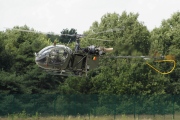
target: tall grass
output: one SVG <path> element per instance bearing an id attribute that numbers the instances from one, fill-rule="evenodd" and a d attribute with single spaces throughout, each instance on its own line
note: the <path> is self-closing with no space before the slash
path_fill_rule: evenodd
<path id="1" fill-rule="evenodd" d="M 26 113 L 22 113 L 20 114 L 16 114 L 8 115 L 7 117 L 1 118 L 0 116 L 0 120 L 173 120 L 173 116 L 171 115 L 154 115 L 156 116 L 152 115 L 135 115 L 137 116 L 131 115 L 118 115 L 114 116 L 112 115 L 113 116 L 108 115 L 100 116 L 92 116 L 94 115 L 88 116 L 89 115 L 83 116 L 79 116 L 81 115 L 75 116 L 52 116 L 46 117 L 40 116 L 37 112 L 36 115 L 30 117 L 30 115 L 29 117 Z M 175 115 L 174 120 L 180 120 L 180 113 L 179 115 Z"/>
<path id="2" fill-rule="evenodd" d="M 7 117 L 0 117 L 0 120 L 180 120 L 180 113 L 176 113 L 173 117 L 172 113 L 171 115 L 124 115 L 126 114 L 118 115 L 104 115 L 100 116 L 88 115 L 84 115 L 70 116 L 72 115 L 64 116 L 40 116 L 42 115 L 37 112 L 36 111 L 35 115 L 33 115 L 31 116 L 26 113 L 26 111 L 22 111 L 21 113 L 8 114 Z"/>

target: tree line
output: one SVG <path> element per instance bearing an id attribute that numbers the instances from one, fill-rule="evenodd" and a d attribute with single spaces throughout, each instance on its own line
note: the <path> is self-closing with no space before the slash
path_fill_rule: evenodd
<path id="1" fill-rule="evenodd" d="M 51 34 L 46 35 L 38 32 L 30 32 L 18 31 L 15 29 L 30 30 L 35 31 L 34 29 L 27 26 L 16 26 L 12 29 L 8 29 L 0 32 L 0 77 L 0 90 L 2 94 L 35 94 L 39 93 L 48 94 L 124 94 L 133 95 L 140 94 L 144 95 L 155 94 L 179 94 L 180 90 L 179 81 L 180 83 L 180 65 L 179 61 L 180 55 L 180 12 L 175 12 L 168 20 L 163 20 L 160 26 L 155 28 L 150 32 L 142 22 L 138 21 L 139 13 L 128 13 L 124 11 L 120 14 L 116 13 L 108 13 L 102 16 L 100 22 L 94 21 L 88 30 L 83 33 L 87 36 L 81 39 L 81 46 L 88 46 L 93 44 L 98 46 L 113 47 L 114 49 L 113 53 L 108 53 L 107 56 L 132 55 L 152 55 L 156 52 L 163 55 L 171 54 L 176 56 L 176 68 L 171 74 L 163 75 L 156 72 L 147 66 L 145 60 L 141 59 L 126 59 L 104 58 L 100 60 L 99 67 L 95 70 L 89 72 L 87 77 L 67 77 L 50 75 L 36 66 L 34 59 L 34 53 L 51 44 L 56 40 L 61 44 L 67 45 L 69 41 L 69 46 L 73 49 L 75 38 L 70 38 L 66 36 L 61 37 Z M 162 71 L 168 71 L 172 66 L 170 63 L 164 63 L 160 64 L 150 60 L 149 62 Z M 71 29 L 65 29 L 60 32 L 64 34 L 77 34 L 77 30 L 73 28 Z M 89 38 L 105 39 L 114 40 L 111 42 L 93 40 Z M 103 31 L 116 28 L 116 31 L 108 32 L 100 32 Z M 99 34 L 92 34 L 97 33 Z"/>

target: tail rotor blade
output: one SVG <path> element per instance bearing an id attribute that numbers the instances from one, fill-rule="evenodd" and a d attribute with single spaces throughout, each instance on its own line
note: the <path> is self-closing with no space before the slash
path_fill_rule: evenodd
<path id="1" fill-rule="evenodd" d="M 171 55 L 168 55 L 163 57 L 167 60 L 175 60 L 175 56 Z"/>

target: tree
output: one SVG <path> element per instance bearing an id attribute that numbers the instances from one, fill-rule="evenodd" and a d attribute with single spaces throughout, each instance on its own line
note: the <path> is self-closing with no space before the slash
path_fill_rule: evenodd
<path id="1" fill-rule="evenodd" d="M 16 73 L 22 74 L 26 73 L 27 70 L 31 68 L 32 65 L 34 65 L 34 53 L 37 52 L 49 44 L 49 42 L 46 36 L 42 34 L 29 32 L 19 31 L 15 29 L 27 30 L 31 30 L 26 26 L 22 26 L 24 27 L 15 27 L 14 26 L 15 30 L 7 30 L 5 33 L 6 38 L 4 39 L 5 43 L 5 51 L 9 53 L 13 58 L 14 59 L 11 59 L 12 64 L 11 71 L 16 71 Z"/>
<path id="2" fill-rule="evenodd" d="M 9 71 L 10 67 L 11 69 L 12 63 L 12 55 L 10 55 L 10 53 L 5 50 L 5 42 L 4 42 L 6 38 L 5 33 L 4 32 L 0 32 L 0 62 L 1 60 L 0 65 L 0 69 L 2 70 Z"/>
<path id="3" fill-rule="evenodd" d="M 76 38 L 76 36 L 68 36 L 71 35 L 76 35 L 77 34 L 77 30 L 76 30 L 73 28 L 69 29 L 71 30 L 67 29 L 63 29 L 61 32 L 61 35 L 59 39 L 59 42 L 63 43 L 67 43 L 66 44 L 70 42 L 75 42 Z"/>
<path id="4" fill-rule="evenodd" d="M 142 25 L 144 24 L 142 23 L 137 20 L 138 16 L 138 14 L 128 13 L 124 12 L 120 15 L 116 13 L 111 14 L 109 13 L 105 14 L 101 19 L 101 22 L 99 23 L 96 21 L 94 22 L 90 28 L 90 30 L 85 33 L 90 35 L 88 36 L 90 37 L 114 40 L 114 42 L 110 43 L 105 43 L 106 46 L 110 46 L 110 45 L 114 47 L 115 51 L 114 53 L 117 55 L 131 55 L 135 53 L 135 54 L 140 53 L 144 55 L 146 55 L 149 53 L 150 45 L 150 40 L 149 42 L 150 35 L 149 31 L 148 31 L 146 26 Z M 112 33 L 111 31 L 112 28 Z M 104 31 L 106 32 L 101 32 Z"/>
<path id="5" fill-rule="evenodd" d="M 172 17 L 166 20 L 163 20 L 160 27 L 158 28 L 153 29 L 153 30 L 151 33 L 151 51 L 158 51 L 163 55 L 169 55 L 167 54 L 173 55 L 175 56 L 177 61 L 176 68 L 169 76 L 167 76 L 169 80 L 169 82 L 166 86 L 166 92 L 172 94 L 179 94 L 180 92 L 179 82 L 180 82 L 180 72 L 179 66 L 180 64 L 178 60 L 180 59 L 180 41 L 179 43 L 180 35 L 180 30 L 179 32 L 180 26 L 180 12 L 176 12 L 171 16 Z M 164 68 L 163 70 L 165 71 L 169 68 L 165 67 Z"/>
<path id="6" fill-rule="evenodd" d="M 10 30 L 8 29 L 0 38 L 2 38 L 4 41 L 2 48 L 5 51 L 2 51 L 2 60 L 3 60 L 5 64 L 1 66 L 2 68 L 6 70 L 7 71 L 2 70 L 1 73 L 3 77 L 1 78 L 0 82 L 4 83 L 3 84 L 2 91 L 8 89 L 10 94 L 11 93 L 40 93 L 44 92 L 42 93 L 48 92 L 43 90 L 48 89 L 52 89 L 52 87 L 55 83 L 54 82 L 48 83 L 47 82 L 48 79 L 51 79 L 48 75 L 41 71 L 39 69 L 36 64 L 35 65 L 34 58 L 35 58 L 34 53 L 39 51 L 43 48 L 49 45 L 49 39 L 44 35 L 40 33 L 36 33 L 33 29 L 30 29 L 35 32 L 30 32 L 20 31 L 16 29 L 25 30 L 31 30 L 26 26 L 20 27 L 17 26 L 13 28 L 15 29 Z M 7 55 L 3 55 L 4 53 L 8 53 Z M 16 86 L 20 86 L 17 90 Z M 9 68 L 9 70 L 5 69 Z M 23 88 L 24 90 L 20 89 Z"/>
<path id="7" fill-rule="evenodd" d="M 96 21 L 93 23 L 89 30 L 84 33 L 88 36 L 86 39 L 91 38 L 114 40 L 113 42 L 104 42 L 90 41 L 89 44 L 96 44 L 108 47 L 114 47 L 114 52 L 106 55 L 112 55 L 116 56 L 123 55 L 146 55 L 149 53 L 150 45 L 150 32 L 146 29 L 148 28 L 138 21 L 138 14 L 128 13 L 124 12 L 120 15 L 116 13 L 108 13 L 104 15 L 101 19 L 100 24 Z M 148 91 L 147 88 L 150 84 L 149 77 L 149 73 L 151 70 L 144 66 L 146 64 L 142 64 L 143 60 L 135 59 L 132 60 L 128 59 L 119 59 L 119 60 L 111 58 L 112 59 L 102 59 L 100 62 L 100 67 L 97 72 L 98 74 L 92 78 L 92 83 L 94 87 L 92 90 L 95 90 L 94 93 L 107 94 L 152 94 L 156 92 L 161 93 L 156 90 L 154 91 Z M 84 39 L 82 43 L 87 45 L 89 43 Z"/>

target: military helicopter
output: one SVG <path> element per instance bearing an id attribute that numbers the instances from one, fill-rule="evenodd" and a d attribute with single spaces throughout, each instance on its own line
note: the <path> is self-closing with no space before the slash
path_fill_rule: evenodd
<path id="1" fill-rule="evenodd" d="M 52 72 L 57 75 L 70 76 L 82 76 L 83 74 L 87 75 L 87 72 L 90 70 L 95 69 L 98 65 L 99 61 L 99 57 L 103 55 L 107 52 L 111 52 L 113 49 L 114 48 L 97 47 L 99 46 L 91 45 L 81 49 L 80 44 L 80 38 L 84 36 L 79 34 L 74 36 L 76 36 L 76 42 L 75 49 L 73 52 L 68 46 L 62 45 L 56 45 L 56 43 L 54 43 L 54 45 L 47 46 L 37 53 L 35 53 L 35 61 L 38 66 L 46 70 L 47 71 Z"/>
<path id="2" fill-rule="evenodd" d="M 38 66 L 44 70 L 54 75 L 71 76 L 83 76 L 83 75 L 87 76 L 88 71 L 97 68 L 98 66 L 99 61 L 100 57 L 104 56 L 108 52 L 112 52 L 114 48 L 108 48 L 99 46 L 91 45 L 84 48 L 80 48 L 80 39 L 86 35 L 80 34 L 76 34 L 72 35 L 68 34 L 59 34 L 61 35 L 68 36 L 72 36 L 76 38 L 76 42 L 74 50 L 73 51 L 70 47 L 63 45 L 58 45 L 55 43 L 52 45 L 46 47 L 41 50 L 37 53 L 35 53 L 35 61 Z M 173 63 L 173 68 L 168 72 L 162 72 L 151 65 L 147 62 L 146 63 L 146 64 L 157 72 L 161 73 L 162 74 L 168 74 L 172 72 L 174 70 L 175 66 L 175 60 L 174 56 L 170 55 L 164 56 L 160 56 L 155 54 L 154 56 L 108 56 L 111 58 L 142 58 L 145 60 L 152 59 L 156 59 L 155 63 L 156 62 L 168 62 Z M 121 30 L 123 28 L 114 28 L 116 29 L 112 29 L 105 31 L 100 32 L 94 34 L 100 34 L 98 33 L 117 31 Z M 34 32 L 34 31 L 15 29 L 13 30 L 17 30 L 27 32 Z M 112 41 L 110 40 L 96 39 L 98 40 L 107 41 Z M 96 38 L 91 38 L 94 39 Z"/>
<path id="3" fill-rule="evenodd" d="M 94 69 L 98 67 L 99 59 L 107 53 L 113 51 L 113 48 L 97 47 L 99 46 L 91 45 L 84 48 L 82 48 L 81 49 L 79 39 L 83 36 L 81 35 L 76 35 L 76 41 L 75 50 L 73 51 L 68 47 L 64 45 L 56 45 L 56 44 L 49 46 L 46 47 L 39 52 L 35 54 L 35 61 L 38 66 L 46 70 L 47 71 L 52 72 L 57 75 L 70 76 L 81 76 L 85 74 L 87 76 L 88 71 Z M 174 70 L 175 66 L 175 60 L 174 56 L 170 55 L 164 56 L 157 56 L 157 55 L 152 57 L 146 56 L 110 56 L 108 57 L 115 58 L 142 58 L 145 60 L 152 59 L 159 59 L 154 62 L 169 62 L 173 63 L 173 68 L 168 72 L 162 72 L 157 69 L 153 66 L 147 62 L 146 63 L 146 64 L 157 72 L 161 73 L 162 74 L 168 74 L 172 72 Z"/>

